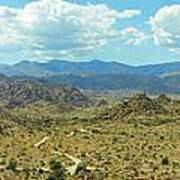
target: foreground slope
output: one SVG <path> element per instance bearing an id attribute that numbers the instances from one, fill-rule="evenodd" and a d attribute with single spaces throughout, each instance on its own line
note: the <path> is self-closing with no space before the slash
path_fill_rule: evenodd
<path id="1" fill-rule="evenodd" d="M 179 140 L 180 122 L 180 102 L 172 99 L 164 95 L 152 99 L 143 94 L 138 94 L 136 96 L 126 99 L 118 104 L 105 104 L 100 107 L 80 108 L 66 112 L 59 111 L 58 106 L 46 104 L 42 105 L 36 104 L 31 104 L 7 111 L 0 109 L 5 113 L 0 119 L 0 147 L 1 151 L 0 156 L 0 177 L 6 179 L 68 179 L 72 180 L 87 179 L 100 180 L 129 179 L 169 179 L 178 180 L 180 176 L 180 158 L 179 154 L 180 144 Z"/>

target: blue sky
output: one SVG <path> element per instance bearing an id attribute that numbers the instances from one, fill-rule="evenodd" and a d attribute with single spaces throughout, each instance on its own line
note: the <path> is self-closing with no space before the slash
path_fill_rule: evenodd
<path id="1" fill-rule="evenodd" d="M 95 59 L 99 59 L 108 61 L 115 60 L 124 63 L 136 65 L 180 61 L 180 4 L 179 0 L 86 0 L 42 0 L 38 1 L 22 0 L 0 0 L 0 63 L 14 63 L 23 59 L 31 60 L 44 61 L 52 59 L 69 59 L 75 61 L 79 61 Z"/>

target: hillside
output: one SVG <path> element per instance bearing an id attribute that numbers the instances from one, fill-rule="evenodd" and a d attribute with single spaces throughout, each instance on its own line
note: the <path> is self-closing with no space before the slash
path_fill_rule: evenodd
<path id="1" fill-rule="evenodd" d="M 130 122 L 134 123 L 139 119 L 144 120 L 140 123 L 163 123 L 163 121 L 157 121 L 156 117 L 158 117 L 158 119 L 161 119 L 161 116 L 166 116 L 165 120 L 168 116 L 171 121 L 173 119 L 169 117 L 178 117 L 180 114 L 180 101 L 174 100 L 163 94 L 156 98 L 151 98 L 146 95 L 147 94 L 143 94 L 139 93 L 141 94 L 137 94 L 132 97 L 130 97 L 117 105 L 118 106 L 112 107 L 108 110 L 107 111 L 108 114 L 112 114 L 110 116 L 111 119 L 120 119 L 124 121 L 129 121 L 130 119 Z M 148 118 L 152 119 L 148 121 Z"/>
<path id="2" fill-rule="evenodd" d="M 72 85 L 76 86 L 82 89 L 91 90 L 114 90 L 137 91 L 141 91 L 145 90 L 150 93 L 164 93 L 162 92 L 178 93 L 179 91 L 178 84 L 180 84 L 180 80 L 177 79 L 177 81 L 171 83 L 167 83 L 173 81 L 169 79 L 160 78 L 155 76 L 142 76 L 138 75 L 112 74 L 108 74 L 104 75 L 96 75 L 88 76 L 84 77 L 75 75 L 62 75 L 46 77 L 42 78 L 38 78 L 39 81 L 46 84 L 55 85 L 59 84 Z M 172 85 L 176 83 L 177 88 L 173 88 L 176 86 Z"/>
<path id="3" fill-rule="evenodd" d="M 10 107 L 14 107 L 23 106 L 32 103 L 36 102 L 41 101 L 52 103 L 62 103 L 70 105 L 81 106 L 87 105 L 89 102 L 87 98 L 80 91 L 74 87 L 68 86 L 47 86 L 37 81 L 29 79 L 23 79 L 9 78 L 5 76 L 1 75 L 0 78 L 0 99 L 1 105 L 4 105 Z"/>
<path id="4" fill-rule="evenodd" d="M 180 165 L 179 147 L 180 145 L 179 137 L 180 125 L 180 101 L 171 98 L 165 95 L 153 98 L 146 96 L 146 94 L 137 94 L 115 104 L 108 103 L 103 106 L 99 107 L 92 106 L 88 108 L 78 108 L 68 111 L 62 111 L 59 105 L 49 104 L 44 103 L 43 105 L 29 104 L 27 106 L 10 109 L 1 108 L 0 118 L 1 166 L 1 170 L 0 177 L 7 179 L 63 179 L 74 180 L 85 179 L 100 180 L 109 179 L 109 180 L 120 179 L 178 179 L 180 175 L 179 169 Z"/>

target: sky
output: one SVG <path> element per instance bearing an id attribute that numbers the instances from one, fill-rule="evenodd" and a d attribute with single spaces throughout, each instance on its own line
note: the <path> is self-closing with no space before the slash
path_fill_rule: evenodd
<path id="1" fill-rule="evenodd" d="M 33 0 L 0 0 L 0 63 L 11 64 L 23 60 L 28 60 L 44 62 L 53 59 L 59 59 L 75 61 L 83 61 L 96 59 L 108 61 L 116 61 L 127 64 L 136 65 L 152 64 L 169 62 L 180 61 L 180 0 Z"/>

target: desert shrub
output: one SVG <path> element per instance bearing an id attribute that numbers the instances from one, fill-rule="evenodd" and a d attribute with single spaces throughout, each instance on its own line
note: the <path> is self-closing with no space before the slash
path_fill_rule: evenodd
<path id="1" fill-rule="evenodd" d="M 169 160 L 168 157 L 164 157 L 162 160 L 162 165 L 168 165 L 169 164 Z"/>
<path id="2" fill-rule="evenodd" d="M 12 171 L 15 172 L 16 170 L 17 165 L 17 161 L 13 159 L 10 159 L 8 165 L 7 164 L 7 169 Z"/>
<path id="3" fill-rule="evenodd" d="M 46 179 L 49 180 L 64 180 L 65 174 L 64 175 L 65 170 L 60 161 L 58 161 L 54 159 L 50 161 L 49 164 L 50 168 L 52 172 L 50 173 L 48 178 Z"/>

